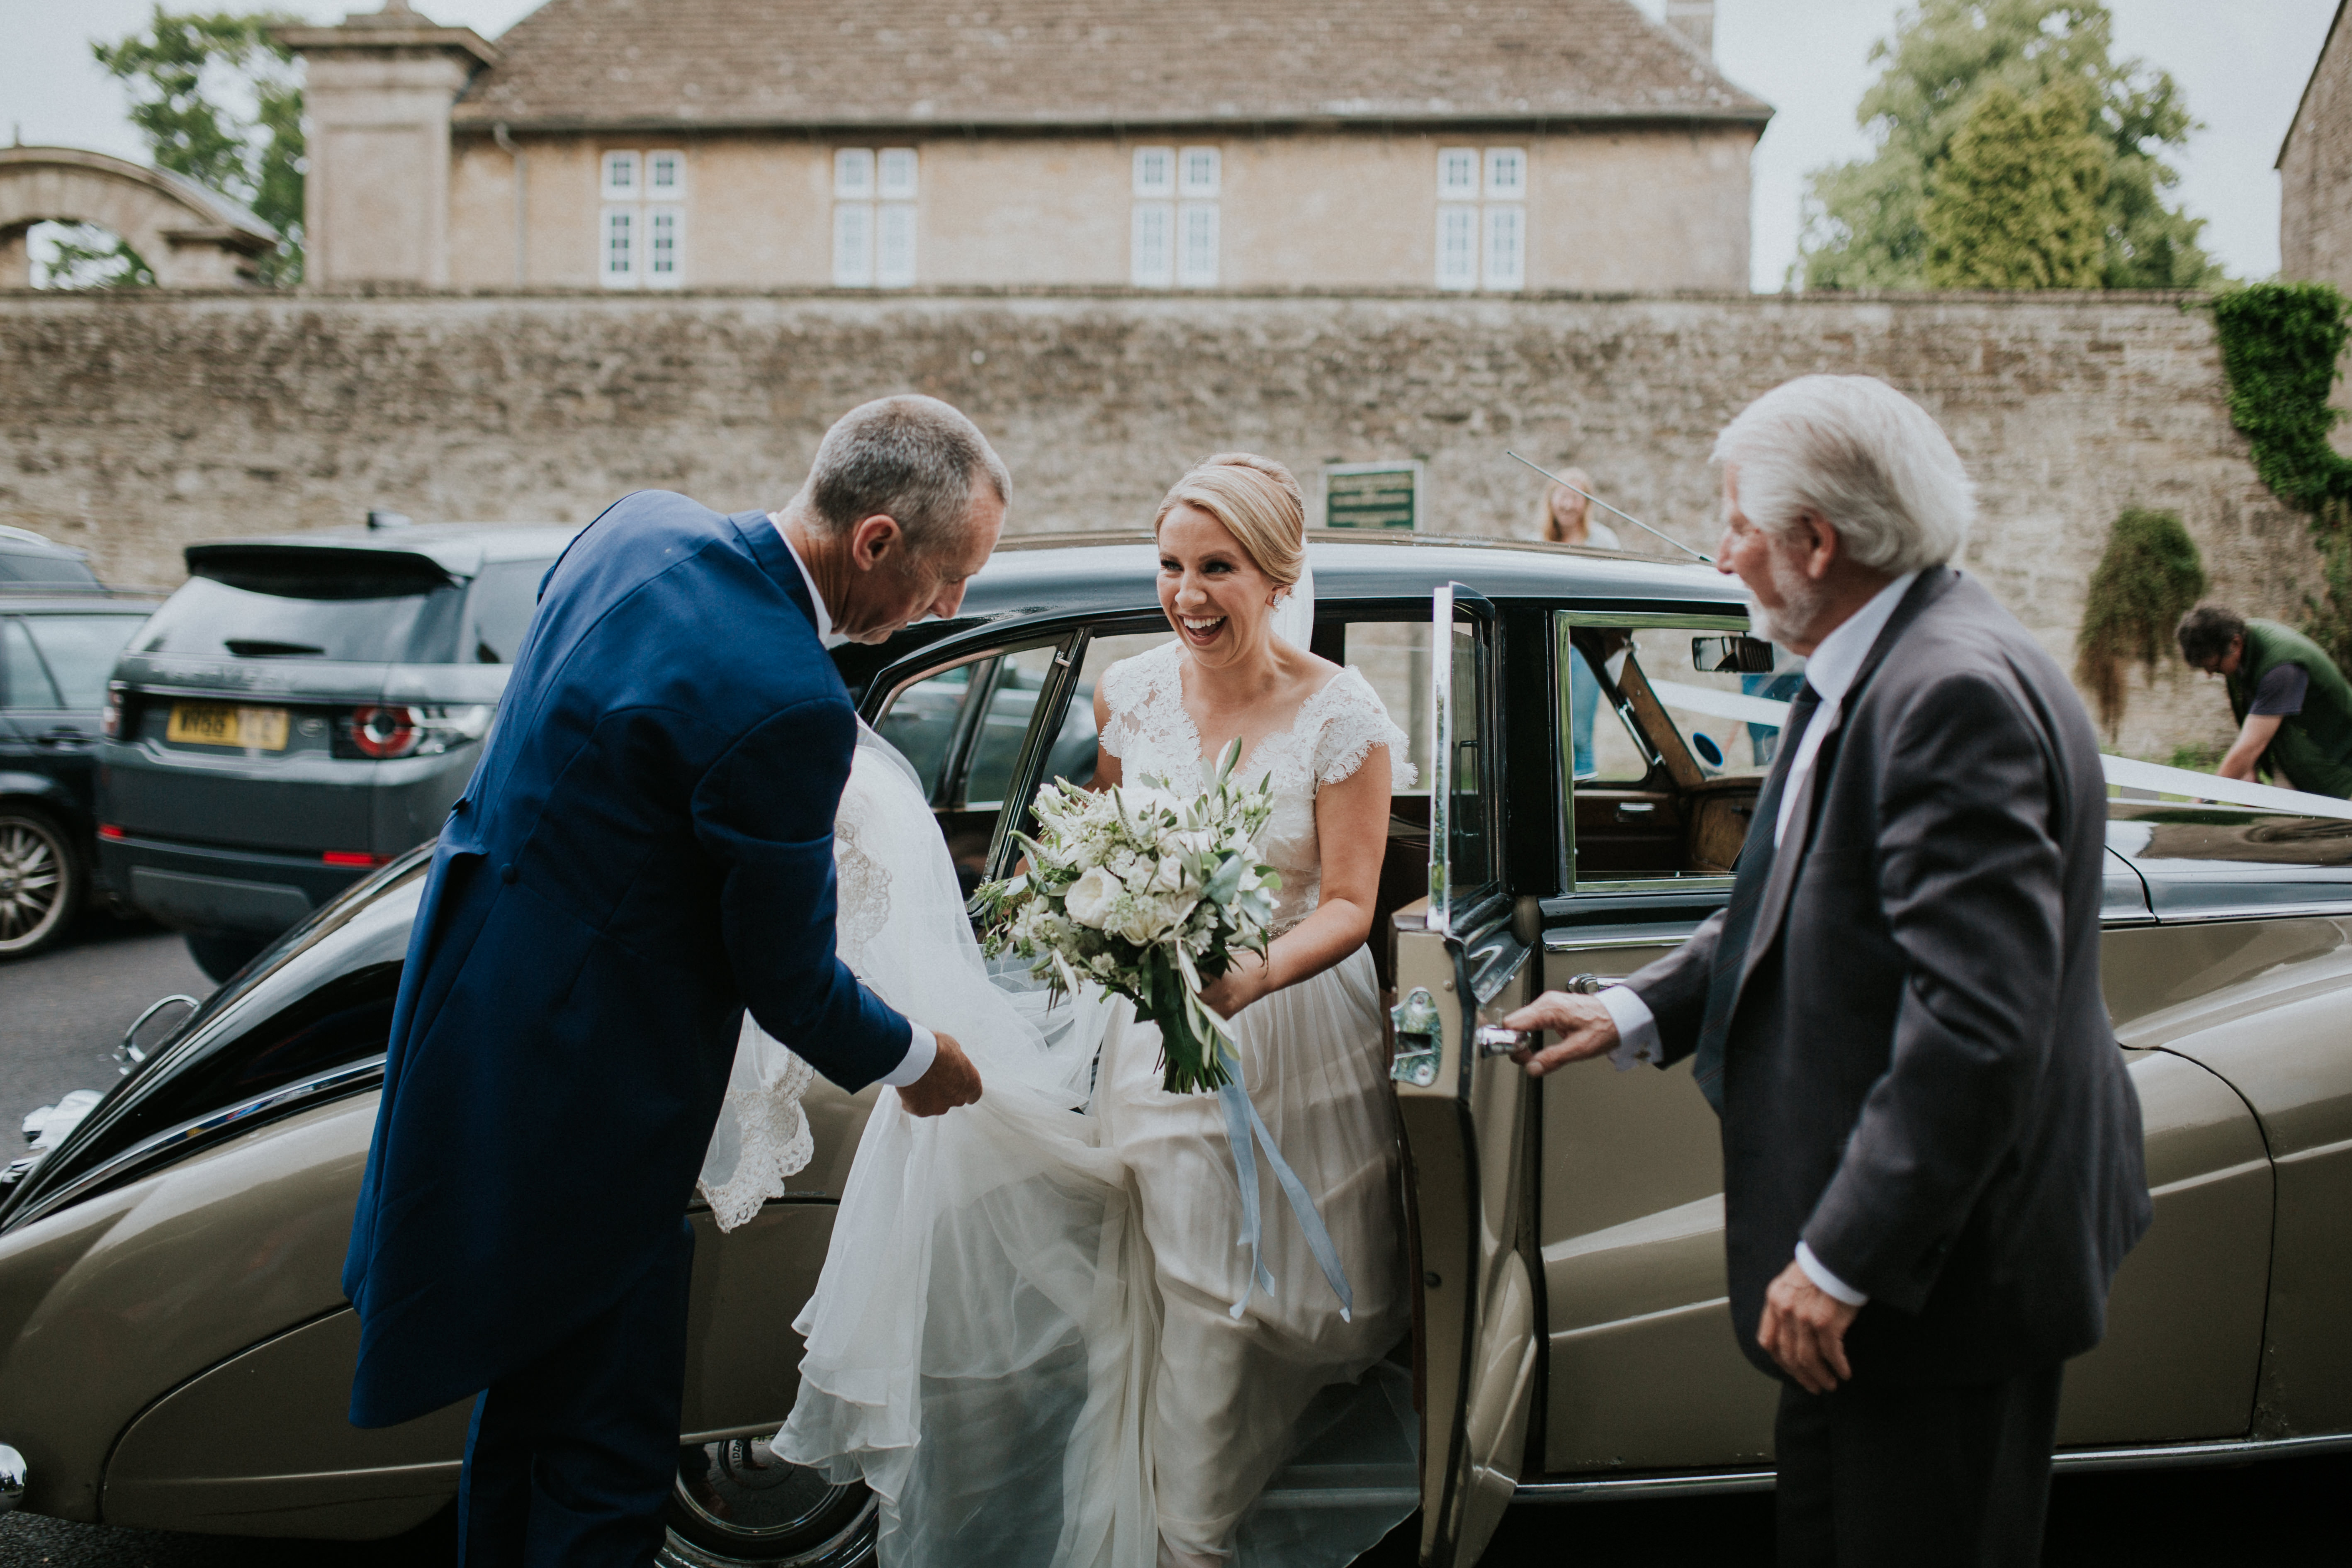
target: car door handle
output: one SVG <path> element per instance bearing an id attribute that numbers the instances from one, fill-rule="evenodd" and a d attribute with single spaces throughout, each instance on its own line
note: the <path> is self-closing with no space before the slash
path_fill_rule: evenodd
<path id="1" fill-rule="evenodd" d="M 1508 1028 L 1498 1025 L 1480 1025 L 1475 1032 L 1474 1040 L 1476 1053 L 1480 1058 L 1507 1057 L 1522 1048 L 1535 1049 L 1540 1043 L 1535 1034 Z"/>
<path id="2" fill-rule="evenodd" d="M 1609 987 L 1622 983 L 1622 977 L 1601 975 L 1591 973 L 1576 974 L 1567 982 L 1563 989 L 1573 994 L 1596 994 Z"/>

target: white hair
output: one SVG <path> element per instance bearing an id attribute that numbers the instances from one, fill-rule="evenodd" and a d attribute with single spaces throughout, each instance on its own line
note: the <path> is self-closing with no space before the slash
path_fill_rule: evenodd
<path id="1" fill-rule="evenodd" d="M 1835 529 L 1844 552 L 1862 565 L 1894 575 L 1948 562 L 1960 552 L 1975 515 L 1975 489 L 1948 438 L 1924 408 L 1884 382 L 1869 376 L 1814 374 L 1787 382 L 1751 402 L 1717 437 L 1712 459 L 1732 469 L 1738 508 L 1759 528 L 1785 535 L 1805 510 L 1816 513 Z"/>

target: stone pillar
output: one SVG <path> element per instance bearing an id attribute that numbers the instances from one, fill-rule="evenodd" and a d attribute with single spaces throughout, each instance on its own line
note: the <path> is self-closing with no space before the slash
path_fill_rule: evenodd
<path id="1" fill-rule="evenodd" d="M 306 281 L 317 284 L 393 282 L 436 289 L 447 285 L 451 106 L 476 72 L 498 60 L 498 50 L 469 28 L 441 26 L 410 10 L 405 0 L 388 0 L 383 11 L 353 15 L 335 27 L 281 27 L 275 36 L 305 58 L 309 167 L 306 183 Z"/>
<path id="2" fill-rule="evenodd" d="M 1712 43 L 1715 20 L 1715 0 L 1665 0 L 1664 17 L 1667 26 L 1685 36 L 1703 53 L 1712 56 Z"/>

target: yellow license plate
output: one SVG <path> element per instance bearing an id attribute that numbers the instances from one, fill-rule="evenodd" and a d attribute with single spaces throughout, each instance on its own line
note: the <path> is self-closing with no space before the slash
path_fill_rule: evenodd
<path id="1" fill-rule="evenodd" d="M 262 751 L 283 751 L 288 743 L 289 716 L 286 709 L 176 701 L 172 708 L 166 732 L 167 742 Z"/>

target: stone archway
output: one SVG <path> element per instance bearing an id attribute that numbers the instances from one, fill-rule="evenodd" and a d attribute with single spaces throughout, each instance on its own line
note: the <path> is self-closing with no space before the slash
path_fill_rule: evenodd
<path id="1" fill-rule="evenodd" d="M 46 221 L 90 223 L 115 232 L 143 258 L 163 287 L 226 287 L 251 281 L 255 257 L 277 244 L 278 236 L 250 211 L 176 174 L 79 148 L 19 146 L 0 148 L 0 287 L 24 286 L 31 280 L 26 235 L 34 224 Z"/>

